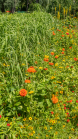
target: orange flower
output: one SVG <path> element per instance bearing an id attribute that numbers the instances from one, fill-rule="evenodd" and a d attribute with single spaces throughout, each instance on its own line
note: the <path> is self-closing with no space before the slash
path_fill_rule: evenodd
<path id="1" fill-rule="evenodd" d="M 62 51 L 65 51 L 65 48 L 62 48 Z"/>
<path id="2" fill-rule="evenodd" d="M 44 61 L 48 62 L 50 60 L 48 58 L 44 58 Z"/>
<path id="3" fill-rule="evenodd" d="M 64 52 L 61 53 L 64 54 Z"/>
<path id="4" fill-rule="evenodd" d="M 58 102 L 58 98 L 57 97 L 53 95 L 53 97 L 51 99 L 54 104 L 56 104 Z"/>
<path id="5" fill-rule="evenodd" d="M 22 88 L 19 92 L 20 95 L 22 96 L 26 96 L 27 94 L 27 90 L 23 89 Z"/>
<path id="6" fill-rule="evenodd" d="M 36 64 L 38 64 L 36 60 L 35 63 Z"/>
<path id="7" fill-rule="evenodd" d="M 77 58 L 74 57 L 74 60 L 77 61 Z"/>
<path id="8" fill-rule="evenodd" d="M 33 68 L 35 67 L 30 66 L 32 67 L 29 67 L 27 71 L 31 73 L 32 72 L 33 73 L 37 71 Z"/>
<path id="9" fill-rule="evenodd" d="M 55 35 L 54 31 L 53 30 L 53 35 Z"/>
<path id="10" fill-rule="evenodd" d="M 64 35 L 61 36 L 64 37 Z"/>
<path id="11" fill-rule="evenodd" d="M 61 32 L 60 31 L 62 30 L 57 29 L 57 31 Z"/>
<path id="12" fill-rule="evenodd" d="M 54 52 L 51 52 L 51 55 L 54 55 Z"/>
<path id="13" fill-rule="evenodd" d="M 68 48 L 72 49 L 72 45 L 71 47 Z"/>
<path id="14" fill-rule="evenodd" d="M 56 55 L 55 57 L 57 60 L 58 56 L 58 55 Z"/>
<path id="15" fill-rule="evenodd" d="M 44 70 L 48 70 L 48 68 L 44 68 Z"/>
<path id="16" fill-rule="evenodd" d="M 72 30 L 72 34 L 74 31 L 75 30 Z"/>
<path id="17" fill-rule="evenodd" d="M 31 83 L 31 81 L 29 80 L 25 80 L 25 83 Z"/>
<path id="18" fill-rule="evenodd" d="M 54 65 L 54 63 L 49 62 L 49 65 Z"/>

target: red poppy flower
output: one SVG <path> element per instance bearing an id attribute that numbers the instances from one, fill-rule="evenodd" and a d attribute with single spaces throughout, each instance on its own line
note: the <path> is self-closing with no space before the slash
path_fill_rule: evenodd
<path id="1" fill-rule="evenodd" d="M 66 109 L 66 107 L 63 108 Z"/>
<path id="2" fill-rule="evenodd" d="M 7 126 L 10 126 L 9 122 L 8 124 L 7 122 Z"/>
<path id="3" fill-rule="evenodd" d="M 30 73 L 33 73 L 37 71 L 33 68 L 35 67 L 30 66 L 32 67 L 29 67 L 27 71 Z"/>
<path id="4" fill-rule="evenodd" d="M 61 53 L 64 54 L 64 52 Z"/>
<path id="5" fill-rule="evenodd" d="M 72 49 L 72 45 L 71 47 L 68 48 Z"/>
<path id="6" fill-rule="evenodd" d="M 50 60 L 48 58 L 44 58 L 44 61 L 48 62 Z"/>
<path id="7" fill-rule="evenodd" d="M 49 65 L 54 65 L 54 63 L 49 62 Z"/>
<path id="8" fill-rule="evenodd" d="M 51 52 L 51 55 L 54 55 L 54 52 Z"/>
<path id="9" fill-rule="evenodd" d="M 67 35 L 69 35 L 69 32 L 66 32 Z"/>
<path id="10" fill-rule="evenodd" d="M 68 111 L 66 114 L 69 115 Z"/>
<path id="11" fill-rule="evenodd" d="M 69 66 L 66 66 L 67 69 Z"/>
<path id="12" fill-rule="evenodd" d="M 29 80 L 25 80 L 25 83 L 31 83 L 31 81 Z"/>
<path id="13" fill-rule="evenodd" d="M 73 100 L 69 100 L 68 102 L 67 100 L 67 103 L 71 103 L 72 101 Z"/>
<path id="14" fill-rule="evenodd" d="M 52 114 L 54 114 L 53 110 L 51 113 Z"/>
<path id="15" fill-rule="evenodd" d="M 75 92 L 73 91 L 72 91 L 73 93 Z"/>
<path id="16" fill-rule="evenodd" d="M 44 70 L 48 70 L 48 68 L 44 68 Z"/>
<path id="17" fill-rule="evenodd" d="M 71 120 L 67 119 L 67 123 L 68 122 Z"/>
<path id="18" fill-rule="evenodd" d="M 58 98 L 55 96 L 54 95 L 51 99 L 54 104 L 58 103 Z"/>
<path id="19" fill-rule="evenodd" d="M 78 100 L 76 100 L 76 103 L 78 103 Z"/>
<path id="20" fill-rule="evenodd" d="M 75 61 L 77 61 L 77 58 L 74 58 Z"/>
<path id="21" fill-rule="evenodd" d="M 2 117 L 0 114 L 0 119 Z"/>
<path id="22" fill-rule="evenodd" d="M 21 96 L 26 96 L 27 94 L 27 90 L 23 89 L 21 89 L 19 93 Z"/>

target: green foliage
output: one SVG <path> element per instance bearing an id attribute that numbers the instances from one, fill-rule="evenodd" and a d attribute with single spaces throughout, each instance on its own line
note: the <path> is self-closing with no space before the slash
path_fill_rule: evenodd
<path id="1" fill-rule="evenodd" d="M 36 11 L 34 10 L 38 11 L 42 11 L 43 8 L 45 12 L 46 11 L 49 13 L 56 14 L 57 16 L 58 12 L 58 10 L 61 14 L 61 18 L 64 18 L 62 17 L 66 18 L 63 16 L 63 13 L 64 7 L 66 11 L 67 9 L 66 13 L 67 11 L 67 15 L 71 13 L 72 14 L 75 16 L 77 16 L 78 8 L 78 0 L 3 0 L 5 1 L 1 0 L 0 3 L 0 10 L 3 12 L 6 10 L 4 9 L 9 10 L 10 10 L 14 12 L 15 10 L 18 11 L 18 10 L 23 11 Z M 56 12 L 55 10 L 56 7 Z"/>
<path id="2" fill-rule="evenodd" d="M 58 11 L 62 14 L 61 15 L 63 15 L 63 8 L 67 9 L 67 13 L 69 13 L 70 5 L 71 7 L 71 14 L 74 14 L 75 17 L 78 10 L 78 1 L 76 0 L 75 1 L 71 0 L 57 0 L 59 1 L 55 0 L 51 0 L 51 2 L 50 0 L 46 6 L 46 11 L 50 13 L 55 14 L 55 6 L 56 8 L 56 13 L 57 15 Z M 62 16 L 60 17 L 64 18 Z M 59 8 L 60 5 L 60 10 Z"/>
<path id="3" fill-rule="evenodd" d="M 55 8 L 56 6 L 58 10 L 58 4 L 56 0 L 52 0 L 50 4 L 49 4 L 47 8 L 47 12 L 51 13 L 55 13 Z"/>
<path id="4" fill-rule="evenodd" d="M 5 8 L 9 10 L 13 7 L 15 7 L 17 10 L 17 8 L 19 5 L 20 4 L 20 0 L 6 0 L 5 3 Z"/>
<path id="5" fill-rule="evenodd" d="M 42 9 L 41 5 L 37 3 L 32 4 L 34 3 L 30 4 L 29 6 L 29 9 L 27 10 L 32 11 L 41 11 Z"/>
<path id="6" fill-rule="evenodd" d="M 1 10 L 4 6 L 4 9 L 11 10 L 13 10 L 11 9 L 15 7 L 16 8 L 16 10 L 19 5 L 21 0 L 1 0 L 0 3 L 0 8 Z"/>
<path id="7" fill-rule="evenodd" d="M 12 139 L 28 138 L 32 139 L 41 138 L 39 139 L 51 138 L 56 139 L 61 138 L 65 139 L 72 138 L 70 139 L 77 138 L 78 134 L 77 130 L 78 122 L 77 124 L 78 118 L 77 114 L 78 100 L 78 95 L 77 97 L 78 89 L 78 80 L 77 76 L 78 66 L 78 58 L 77 54 L 78 50 L 77 43 L 78 45 L 78 40 L 77 21 L 78 19 L 74 18 L 68 17 L 62 20 L 57 19 L 56 17 L 52 17 L 52 15 L 44 12 L 35 11 L 31 13 L 24 13 L 4 14 L 0 14 L 0 47 L 1 45 L 0 52 L 0 138 L 4 139 L 5 138 Z M 21 96 L 18 92 L 22 89 L 27 90 L 27 96 Z M 32 73 L 28 72 L 28 68 L 32 65 L 31 69 L 35 69 L 36 72 Z M 55 104 L 53 101 L 53 94 L 58 100 Z M 30 83 L 26 83 L 25 80 L 30 80 Z"/>

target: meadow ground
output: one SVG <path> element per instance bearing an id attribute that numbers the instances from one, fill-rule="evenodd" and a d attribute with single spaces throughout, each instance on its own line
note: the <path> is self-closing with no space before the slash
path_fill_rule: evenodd
<path id="1" fill-rule="evenodd" d="M 0 32 L 1 30 L 0 39 L 0 139 L 44 139 L 78 139 L 78 26 L 78 18 L 68 17 L 64 19 L 60 20 L 48 13 L 44 12 L 34 12 L 32 13 L 22 13 L 8 14 L 4 14 L 0 15 Z"/>

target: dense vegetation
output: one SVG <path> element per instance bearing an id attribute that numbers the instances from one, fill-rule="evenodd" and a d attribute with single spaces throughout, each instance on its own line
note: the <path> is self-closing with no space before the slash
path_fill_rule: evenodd
<path id="1" fill-rule="evenodd" d="M 41 11 L 42 9 L 50 13 L 55 14 L 59 11 L 60 11 L 61 15 L 64 11 L 68 14 L 71 12 L 71 14 L 75 14 L 73 15 L 78 16 L 78 0 L 0 0 L 0 10 L 3 12 L 7 11 L 11 11 L 13 13 L 16 11 L 27 11 L 25 12 L 30 11 L 38 10 L 36 11 L 40 10 Z M 65 7 L 65 10 L 64 9 Z"/>
<path id="2" fill-rule="evenodd" d="M 72 16 L 66 18 L 62 20 L 59 20 L 60 18 L 58 14 L 58 18 L 54 17 L 49 13 L 43 12 L 36 12 L 31 13 L 25 13 L 3 14 L 0 15 L 0 32 L 1 30 L 0 39 L 0 138 L 3 139 L 28 139 L 26 138 L 33 139 L 43 139 L 47 138 L 52 139 L 77 139 L 78 135 L 77 129 L 78 125 L 78 114 L 77 116 L 78 108 L 78 54 L 78 29 L 77 24 L 78 26 L 78 20 L 76 17 L 72 18 Z M 66 16 L 65 14 L 62 16 Z"/>

